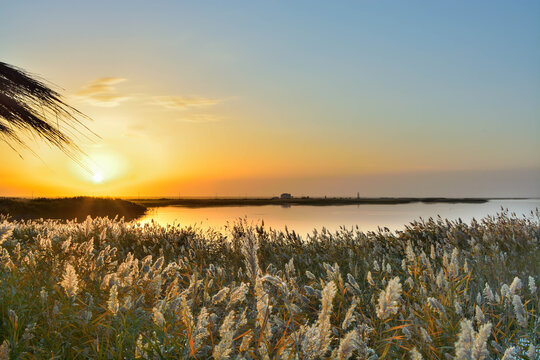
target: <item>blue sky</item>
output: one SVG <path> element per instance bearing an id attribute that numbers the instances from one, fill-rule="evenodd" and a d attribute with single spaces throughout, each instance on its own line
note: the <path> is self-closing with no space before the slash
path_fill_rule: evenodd
<path id="1" fill-rule="evenodd" d="M 21 66 L 61 86 L 76 105 L 95 119 L 93 127 L 103 138 L 101 149 L 121 159 L 127 169 L 97 191 L 117 192 L 120 187 L 175 190 L 178 183 L 194 194 L 213 192 L 216 188 L 233 195 L 237 189 L 218 184 L 251 181 L 254 191 L 267 193 L 275 191 L 268 184 L 256 191 L 260 179 L 278 179 L 285 184 L 331 177 L 328 187 L 335 192 L 343 191 L 343 179 L 417 173 L 421 183 L 425 173 L 447 173 L 459 177 L 468 172 L 519 173 L 528 193 L 540 194 L 540 100 L 540 2 L 531 1 L 354 1 L 346 2 L 294 1 L 257 2 L 253 1 L 114 1 L 26 1 L 0 4 L 0 43 L 3 61 Z M 9 163 L 49 178 L 45 192 L 84 192 L 88 185 L 81 176 L 79 187 L 67 188 L 57 178 L 69 178 L 60 154 L 45 152 L 46 171 L 38 162 L 9 154 Z M 103 96 L 119 98 L 118 103 L 84 102 L 89 84 L 103 78 L 121 79 Z M 142 170 L 136 150 L 140 142 L 117 137 L 118 133 L 143 134 L 148 149 L 147 168 Z M 157 99 L 199 99 L 187 109 L 158 108 L 148 104 Z M 216 100 L 213 106 L 201 106 L 201 99 Z M 423 187 L 411 186 L 409 193 L 419 193 Z M 373 182 L 374 193 L 385 193 L 391 189 L 378 189 Z M 197 190 L 196 182 L 212 184 Z M 156 175 L 138 178 L 142 172 Z"/>

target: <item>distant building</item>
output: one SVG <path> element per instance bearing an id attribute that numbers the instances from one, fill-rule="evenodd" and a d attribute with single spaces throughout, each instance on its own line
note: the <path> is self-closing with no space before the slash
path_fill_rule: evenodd
<path id="1" fill-rule="evenodd" d="M 291 199 L 294 197 L 289 193 L 282 193 L 280 196 L 281 199 Z"/>

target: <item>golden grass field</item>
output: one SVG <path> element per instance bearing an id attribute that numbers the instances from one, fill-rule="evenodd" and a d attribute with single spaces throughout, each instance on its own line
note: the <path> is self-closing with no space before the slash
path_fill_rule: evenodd
<path id="1" fill-rule="evenodd" d="M 337 232 L 315 231 L 308 238 L 238 222 L 221 232 L 190 227 L 146 225 L 104 218 L 88 219 L 83 223 L 52 221 L 12 221 L 0 218 L 0 359 L 184 359 L 318 359 L 322 358 L 359 359 L 538 359 L 540 342 L 539 294 L 536 285 L 540 279 L 539 211 L 525 219 L 506 212 L 468 224 L 437 219 L 411 223 L 403 231 L 395 233 L 383 229 L 369 233 L 344 229 Z"/>

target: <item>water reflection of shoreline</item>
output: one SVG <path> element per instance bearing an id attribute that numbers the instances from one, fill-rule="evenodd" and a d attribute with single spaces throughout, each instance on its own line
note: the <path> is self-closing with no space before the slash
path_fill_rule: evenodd
<path id="1" fill-rule="evenodd" d="M 530 216 L 530 211 L 540 207 L 540 200 L 502 200 L 479 204 L 432 204 L 416 203 L 397 205 L 305 206 L 277 206 L 273 205 L 265 206 L 243 206 L 195 208 L 171 206 L 152 208 L 141 218 L 137 220 L 140 224 L 153 221 L 164 226 L 175 223 L 185 226 L 202 223 L 202 227 L 220 228 L 228 222 L 233 222 L 240 218 L 246 217 L 251 221 L 264 221 L 266 228 L 270 227 L 274 229 L 283 230 L 286 226 L 301 234 L 311 233 L 315 227 L 319 229 L 324 226 L 330 231 L 338 230 L 342 226 L 349 228 L 357 227 L 362 231 L 376 231 L 378 227 L 387 227 L 393 230 L 403 230 L 404 226 L 413 220 L 436 218 L 438 214 L 444 219 L 455 220 L 459 218 L 468 223 L 472 218 L 480 219 L 487 215 L 493 215 L 501 211 L 501 207 L 517 213 L 518 217 L 523 214 Z"/>

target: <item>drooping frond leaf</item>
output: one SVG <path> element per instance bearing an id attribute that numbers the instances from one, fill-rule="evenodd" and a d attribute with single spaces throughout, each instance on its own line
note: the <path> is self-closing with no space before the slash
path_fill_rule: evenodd
<path id="1" fill-rule="evenodd" d="M 21 69 L 0 61 L 0 135 L 3 135 L 5 141 L 13 141 L 18 145 L 28 148 L 22 136 L 25 133 L 38 136 L 50 144 L 60 149 L 77 162 L 84 166 L 81 160 L 82 151 L 72 140 L 70 133 L 80 129 L 89 130 L 79 119 L 88 117 L 64 102 L 61 95 L 41 81 Z"/>

